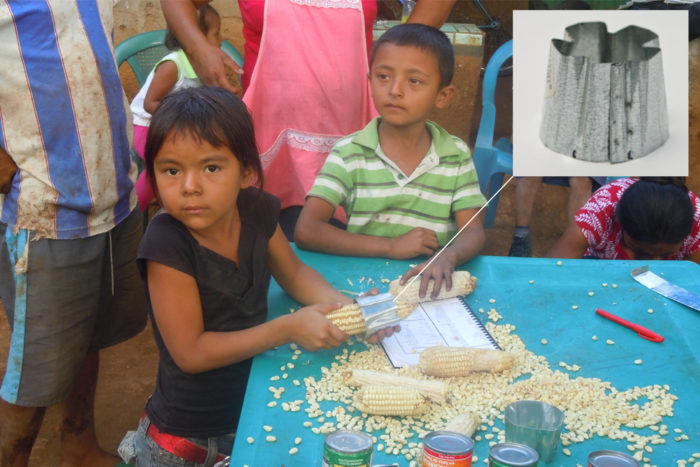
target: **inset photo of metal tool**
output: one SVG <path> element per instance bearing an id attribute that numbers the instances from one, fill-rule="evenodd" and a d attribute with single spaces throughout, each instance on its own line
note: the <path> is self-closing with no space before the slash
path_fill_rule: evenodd
<path id="1" fill-rule="evenodd" d="M 651 175 L 688 176 L 688 116 L 687 37 L 688 19 L 686 11 L 570 11 L 514 11 L 514 76 L 513 133 L 514 174 L 520 176 L 640 176 Z"/>

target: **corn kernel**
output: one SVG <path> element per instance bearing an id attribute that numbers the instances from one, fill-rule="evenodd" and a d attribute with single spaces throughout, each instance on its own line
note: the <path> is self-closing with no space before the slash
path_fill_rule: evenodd
<path id="1" fill-rule="evenodd" d="M 544 345 L 548 344 L 548 343 L 547 339 L 543 338 L 541 340 L 541 344 Z"/>
<path id="2" fill-rule="evenodd" d="M 607 339 L 606 342 L 606 344 L 610 345 L 614 345 L 616 343 L 613 340 L 609 339 Z"/>
<path id="3" fill-rule="evenodd" d="M 650 308 L 646 311 L 650 314 L 654 313 L 654 310 Z"/>
<path id="4" fill-rule="evenodd" d="M 247 437 L 247 439 L 246 439 L 248 444 L 253 444 L 254 442 L 254 438 L 252 437 Z"/>
<path id="5" fill-rule="evenodd" d="M 277 440 L 275 436 L 269 435 L 266 437 L 266 441 L 269 442 L 275 442 Z"/>
<path id="6" fill-rule="evenodd" d="M 293 447 L 289 450 L 289 454 L 292 455 L 294 455 L 298 453 L 298 449 L 297 447 Z"/>
<path id="7" fill-rule="evenodd" d="M 265 431 L 270 432 L 273 430 L 273 427 L 268 425 L 264 425 L 263 428 Z"/>
<path id="8" fill-rule="evenodd" d="M 641 365 L 643 363 L 642 359 L 637 359 L 633 361 L 635 362 L 634 363 L 637 365 Z"/>
<path id="9" fill-rule="evenodd" d="M 557 261 L 556 264 L 557 266 L 561 266 L 562 265 L 562 261 Z"/>

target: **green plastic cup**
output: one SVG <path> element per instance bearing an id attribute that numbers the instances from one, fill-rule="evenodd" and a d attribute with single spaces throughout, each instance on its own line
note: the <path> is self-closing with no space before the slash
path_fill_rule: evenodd
<path id="1" fill-rule="evenodd" d="M 508 405 L 505 410 L 505 432 L 507 441 L 524 444 L 531 447 L 537 451 L 542 462 L 550 463 L 557 449 L 564 420 L 564 413 L 555 406 L 539 401 L 525 400 L 515 402 Z"/>

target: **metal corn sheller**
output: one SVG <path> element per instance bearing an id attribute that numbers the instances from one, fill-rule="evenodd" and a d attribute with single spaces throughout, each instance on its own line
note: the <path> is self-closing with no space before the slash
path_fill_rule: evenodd
<path id="1" fill-rule="evenodd" d="M 398 314 L 398 306 L 394 299 L 394 297 L 391 293 L 387 292 L 376 295 L 366 295 L 355 298 L 360 307 L 366 324 L 366 337 L 384 328 L 395 325 L 401 320 Z"/>
<path id="2" fill-rule="evenodd" d="M 606 24 L 601 22 L 584 22 L 566 27 L 564 40 L 551 39 L 544 103 L 544 113 L 540 130 L 540 137 L 545 146 L 556 152 L 584 161 L 620 163 L 645 156 L 664 144 L 669 136 L 662 58 L 658 35 L 652 31 L 632 25 L 613 33 L 608 32 Z"/>

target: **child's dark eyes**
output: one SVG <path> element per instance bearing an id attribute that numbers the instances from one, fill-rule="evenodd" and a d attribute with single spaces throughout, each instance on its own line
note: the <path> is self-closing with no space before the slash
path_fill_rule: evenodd
<path id="1" fill-rule="evenodd" d="M 214 173 L 221 169 L 218 166 L 210 165 L 205 167 L 205 172 L 210 173 Z"/>
<path id="2" fill-rule="evenodd" d="M 163 172 L 168 175 L 169 175 L 173 176 L 178 174 L 179 172 L 179 170 L 174 168 L 165 168 Z"/>
<path id="3" fill-rule="evenodd" d="M 422 84 L 422 80 L 416 78 L 412 78 L 408 81 L 412 84 Z"/>

